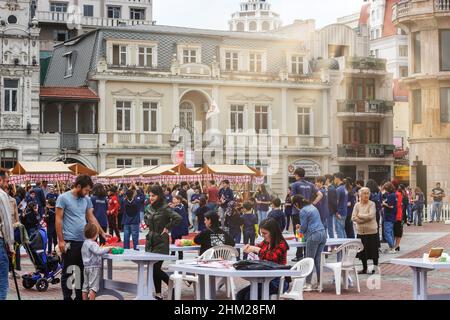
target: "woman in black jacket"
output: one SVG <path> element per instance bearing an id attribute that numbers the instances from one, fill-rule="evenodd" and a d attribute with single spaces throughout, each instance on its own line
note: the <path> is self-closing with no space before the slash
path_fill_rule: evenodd
<path id="1" fill-rule="evenodd" d="M 149 230 L 149 231 L 146 237 L 146 252 L 169 255 L 169 230 L 182 223 L 182 217 L 171 209 L 170 209 L 165 201 L 164 193 L 162 187 L 158 186 L 153 186 L 150 190 L 150 204 L 146 209 L 144 220 Z M 167 285 L 169 281 L 169 276 L 164 272 L 161 269 L 163 261 L 160 261 L 154 264 L 153 276 L 155 291 L 155 298 L 161 300 L 161 281 L 164 281 Z"/>

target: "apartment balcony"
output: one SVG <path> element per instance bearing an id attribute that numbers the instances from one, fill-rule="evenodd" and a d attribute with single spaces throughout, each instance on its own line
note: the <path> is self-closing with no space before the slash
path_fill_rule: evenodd
<path id="1" fill-rule="evenodd" d="M 151 25 L 152 21 L 143 20 L 125 19 L 108 18 L 100 17 L 95 17 L 77 16 L 72 13 L 64 12 L 37 11 L 36 16 L 39 22 L 44 23 L 58 23 L 71 24 L 84 26 L 97 27 L 114 27 L 118 26 Z"/>
<path id="2" fill-rule="evenodd" d="M 375 100 L 353 100 L 349 99 L 347 100 L 338 100 L 337 105 L 337 116 L 340 117 L 356 116 L 356 117 L 379 116 L 377 117 L 393 116 L 393 109 L 394 103 L 393 101 Z"/>
<path id="3" fill-rule="evenodd" d="M 341 70 L 347 70 L 370 71 L 375 71 L 386 73 L 386 59 L 382 59 L 369 57 L 341 57 L 337 58 Z"/>
<path id="4" fill-rule="evenodd" d="M 395 145 L 371 144 L 353 144 L 349 145 L 338 145 L 338 161 L 344 161 L 348 160 L 353 161 L 359 160 L 366 161 L 375 161 L 380 159 L 393 160 L 393 157 L 395 149 Z"/>
<path id="5" fill-rule="evenodd" d="M 49 149 L 57 153 L 70 153 L 74 154 L 81 153 L 87 150 L 96 150 L 98 145 L 98 134 L 87 134 L 65 133 L 41 133 L 39 137 L 40 149 Z"/>
<path id="6" fill-rule="evenodd" d="M 413 16 L 424 15 L 430 15 L 434 14 L 441 15 L 448 15 L 450 12 L 450 0 L 430 0 L 426 1 L 404 0 L 397 3 L 392 6 L 393 13 L 392 17 L 392 21 L 396 22 L 394 21 L 406 20 Z"/>

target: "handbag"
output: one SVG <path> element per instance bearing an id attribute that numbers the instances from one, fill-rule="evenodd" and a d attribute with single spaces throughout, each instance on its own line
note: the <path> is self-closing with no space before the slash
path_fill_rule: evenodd
<path id="1" fill-rule="evenodd" d="M 260 260 L 242 260 L 237 262 L 232 266 L 237 270 L 247 271 L 264 270 L 290 270 L 292 266 L 287 266 L 278 264 L 270 261 Z"/>

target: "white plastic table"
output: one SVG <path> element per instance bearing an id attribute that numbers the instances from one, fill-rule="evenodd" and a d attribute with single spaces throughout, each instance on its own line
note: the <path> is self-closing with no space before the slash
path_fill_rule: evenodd
<path id="1" fill-rule="evenodd" d="M 170 245 L 170 252 L 177 252 L 198 251 L 200 250 L 200 246 L 191 246 L 179 247 L 175 245 Z M 347 243 L 351 241 L 361 241 L 358 239 L 343 239 L 329 238 L 331 239 L 327 239 L 326 247 L 327 246 L 339 246 L 343 244 Z M 302 248 L 306 247 L 306 242 L 300 242 L 293 240 L 288 240 L 287 242 L 290 248 Z M 241 243 L 240 243 L 235 245 L 236 250 L 237 249 L 241 249 L 246 245 Z M 138 248 L 140 250 L 145 250 L 145 245 L 139 245 Z"/>
<path id="2" fill-rule="evenodd" d="M 175 256 L 164 255 L 131 250 L 125 250 L 124 254 L 119 255 L 107 254 L 103 256 L 103 259 L 101 271 L 99 293 L 98 291 L 97 296 L 104 295 L 110 295 L 124 301 L 123 295 L 119 291 L 136 294 L 136 300 L 154 300 L 153 294 L 154 290 L 153 275 L 153 266 L 157 261 L 178 260 Z M 119 281 L 113 280 L 113 261 L 130 261 L 137 264 L 138 270 L 137 284 L 128 283 Z M 104 280 L 104 263 L 105 259 L 107 263 L 107 278 Z M 145 279 L 145 272 L 147 276 Z"/>
<path id="3" fill-rule="evenodd" d="M 428 285 L 427 282 L 427 278 L 428 272 L 438 270 L 443 270 L 450 269 L 450 263 L 427 262 L 422 258 L 415 259 L 392 259 L 390 263 L 398 265 L 402 265 L 411 267 L 413 271 L 413 296 L 414 300 L 427 300 L 429 299 L 448 300 L 450 296 L 446 295 L 428 296 L 427 289 Z"/>
<path id="4" fill-rule="evenodd" d="M 274 270 L 248 271 L 236 270 L 233 268 L 220 268 L 220 269 L 204 267 L 200 265 L 182 264 L 173 264 L 169 266 L 169 271 L 180 272 L 184 272 L 192 274 L 197 274 L 199 278 L 200 300 L 214 300 L 216 295 L 216 277 L 235 278 L 241 278 L 250 282 L 251 289 L 250 292 L 250 300 L 259 300 L 258 295 L 258 284 L 262 284 L 262 300 L 269 300 L 269 285 L 272 280 L 284 276 L 300 276 L 302 272 L 289 270 Z M 210 281 L 205 281 L 206 277 L 208 277 Z"/>

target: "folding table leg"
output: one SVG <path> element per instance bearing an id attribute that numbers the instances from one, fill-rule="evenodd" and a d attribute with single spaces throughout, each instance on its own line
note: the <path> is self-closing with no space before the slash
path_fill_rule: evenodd
<path id="1" fill-rule="evenodd" d="M 250 300 L 255 301 L 259 300 L 258 299 L 258 283 L 257 279 L 249 279 L 251 284 L 250 285 Z"/>
<path id="2" fill-rule="evenodd" d="M 262 300 L 265 301 L 269 301 L 270 299 L 270 283 L 272 279 L 268 278 L 264 278 L 266 279 L 263 279 L 262 288 Z"/>

